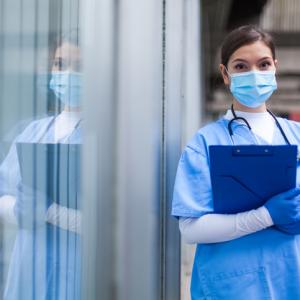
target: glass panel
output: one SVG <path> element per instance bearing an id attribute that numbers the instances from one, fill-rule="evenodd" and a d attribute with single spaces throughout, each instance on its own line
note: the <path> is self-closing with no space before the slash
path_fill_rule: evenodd
<path id="1" fill-rule="evenodd" d="M 0 292 L 3 299 L 25 300 L 40 299 L 80 299 L 81 246 L 80 242 L 81 224 L 81 202 L 80 175 L 82 134 L 81 103 L 82 77 L 79 29 L 79 0 L 1 0 L 0 5 L 0 123 L 0 243 Z"/>
<path id="2" fill-rule="evenodd" d="M 179 238 L 176 220 L 169 218 L 171 194 L 180 145 L 182 89 L 188 99 L 182 110 L 192 113 L 188 122 L 183 121 L 187 137 L 195 125 L 198 112 L 199 89 L 194 93 L 189 91 L 199 82 L 198 62 L 187 69 L 175 70 L 178 60 L 183 59 L 188 66 L 197 52 L 198 30 L 185 41 L 186 48 L 181 49 L 181 35 L 176 49 L 163 31 L 166 24 L 166 1 L 134 1 L 82 0 L 83 18 L 78 0 L 0 0 L 0 265 L 0 298 L 16 300 L 47 299 L 80 299 L 82 285 L 83 299 L 175 299 L 179 294 Z M 84 114 L 81 115 L 82 67 L 82 53 L 84 53 Z M 164 62 L 168 57 L 165 47 L 172 48 L 172 61 Z M 84 260 L 82 264 L 81 245 L 82 231 L 84 235 Z M 84 120 L 85 143 L 82 151 L 82 116 Z M 81 33 L 79 19 L 84 19 L 84 44 Z M 81 206 L 81 178 L 85 204 Z M 164 72 L 174 73 L 166 82 Z M 176 105 L 172 94 L 165 94 L 167 90 L 176 93 Z M 190 10 L 197 12 L 197 6 L 189 6 Z M 86 220 L 82 229 L 81 217 Z M 183 15 L 177 10 L 179 20 Z M 187 73 L 183 79 L 180 74 Z M 182 82 L 188 82 L 183 88 Z M 175 89 L 173 75 L 176 80 Z"/>

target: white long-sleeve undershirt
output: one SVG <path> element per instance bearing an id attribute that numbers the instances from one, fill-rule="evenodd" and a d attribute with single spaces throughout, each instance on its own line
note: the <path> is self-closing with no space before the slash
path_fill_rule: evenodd
<path id="1" fill-rule="evenodd" d="M 5 195 L 1 197 L 0 198 L 0 219 L 10 224 L 17 224 L 17 221 L 14 212 L 14 207 L 16 202 L 16 198 L 13 196 L 9 195 Z"/>
<path id="2" fill-rule="evenodd" d="M 276 126 L 274 118 L 267 112 L 261 112 L 257 113 L 249 112 L 235 111 L 236 115 L 239 117 L 245 118 L 248 122 L 251 127 L 252 131 L 257 135 L 264 139 L 267 143 L 271 143 L 273 139 L 274 132 L 276 128 Z M 224 117 L 226 119 L 231 120 L 233 117 L 231 110 L 228 110 Z M 241 120 L 237 120 L 236 122 L 240 123 L 245 124 L 245 122 Z"/>
<path id="3" fill-rule="evenodd" d="M 81 212 L 78 210 L 73 209 L 62 206 L 55 203 L 54 203 L 47 209 L 46 220 L 47 222 L 66 230 L 72 231 L 77 233 L 81 233 L 81 228 L 82 228 L 81 224 L 82 220 Z"/>
<path id="4" fill-rule="evenodd" d="M 81 112 L 77 111 L 63 111 L 55 118 L 54 127 L 54 142 L 57 143 L 62 139 L 65 137 L 70 135 L 74 130 L 81 118 Z"/>
<path id="5" fill-rule="evenodd" d="M 207 214 L 199 218 L 189 218 L 179 217 L 179 227 L 183 240 L 187 243 L 214 243 L 228 241 L 262 230 L 273 225 L 272 219 L 267 209 L 263 206 L 258 209 L 236 214 L 232 214 L 228 215 L 224 214 Z M 245 118 L 249 123 L 254 133 L 264 139 L 267 143 L 271 143 L 275 129 L 275 122 L 271 115 L 267 112 L 259 113 L 252 113 L 236 111 L 235 110 L 236 116 Z M 232 114 L 229 109 L 224 117 L 227 119 L 232 119 Z"/>
<path id="6" fill-rule="evenodd" d="M 62 229 L 72 231 L 77 233 L 81 233 L 81 225 L 82 219 L 80 211 L 62 206 L 55 203 L 53 203 L 48 209 L 45 215 L 45 222 L 51 223 L 53 225 L 62 228 Z M 14 213 L 14 208 L 16 201 L 16 197 L 9 195 L 5 195 L 0 198 L 0 219 L 10 224 L 16 225 L 17 221 L 16 217 Z"/>
<path id="7" fill-rule="evenodd" d="M 266 208 L 263 206 L 260 208 L 237 214 L 207 214 L 199 218 L 186 218 L 180 217 L 179 222 L 179 227 L 184 242 L 191 244 L 212 243 L 223 242 L 235 239 L 261 230 L 273 225 L 273 222 L 269 213 Z"/>

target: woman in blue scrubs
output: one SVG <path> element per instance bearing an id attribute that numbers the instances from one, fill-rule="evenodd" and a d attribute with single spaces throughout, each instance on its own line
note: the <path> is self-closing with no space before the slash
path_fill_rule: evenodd
<path id="1" fill-rule="evenodd" d="M 183 240 L 192 244 L 197 244 L 192 275 L 191 294 L 193 300 L 216 299 L 232 300 L 249 299 L 257 300 L 264 299 L 285 300 L 300 299 L 300 218 L 300 189 L 296 188 L 270 198 L 259 208 L 235 214 L 215 214 L 210 179 L 209 154 L 208 149 L 210 145 L 286 145 L 287 141 L 291 144 L 300 146 L 300 125 L 295 122 L 276 117 L 268 112 L 266 104 L 277 87 L 276 80 L 277 61 L 274 44 L 270 35 L 256 27 L 249 25 L 234 30 L 225 38 L 221 51 L 221 60 L 220 69 L 225 85 L 229 87 L 233 97 L 232 106 L 222 118 L 200 129 L 194 136 L 185 148 L 179 162 L 174 189 L 172 214 L 179 218 L 179 226 Z M 232 127 L 233 135 L 228 132 L 228 124 L 233 118 Z M 300 183 L 300 168 L 297 167 L 297 187 Z"/>
<path id="2" fill-rule="evenodd" d="M 51 73 L 50 87 L 60 101 L 63 111 L 57 115 L 34 121 L 16 138 L 6 158 L 0 166 L 0 205 L 6 204 L 8 208 L 12 208 L 10 214 L 14 216 L 18 226 L 18 230 L 11 258 L 7 281 L 3 299 L 7 300 L 60 299 L 80 299 L 80 268 L 81 250 L 80 246 L 81 214 L 78 206 L 70 208 L 65 205 L 61 205 L 60 199 L 46 199 L 44 195 L 22 183 L 16 143 L 49 144 L 81 144 L 82 140 L 80 99 L 81 95 L 80 50 L 78 46 L 78 35 L 72 31 L 66 39 L 62 40 L 56 50 Z M 77 189 L 76 185 L 69 188 Z M 45 180 L 49 179 L 46 174 Z"/>

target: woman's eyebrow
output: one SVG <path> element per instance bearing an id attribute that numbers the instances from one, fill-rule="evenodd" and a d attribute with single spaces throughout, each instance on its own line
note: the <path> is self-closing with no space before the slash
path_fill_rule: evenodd
<path id="1" fill-rule="evenodd" d="M 258 60 L 259 61 L 266 60 L 267 59 L 271 59 L 273 58 L 269 56 L 265 56 L 267 57 L 264 57 Z"/>
<path id="2" fill-rule="evenodd" d="M 240 58 L 237 58 L 233 60 L 232 63 L 239 62 L 243 62 L 248 63 L 248 61 L 244 59 Z M 261 60 L 271 59 L 273 58 L 269 56 L 265 56 L 265 57 L 259 59 L 258 62 L 263 61 Z"/>
<path id="3" fill-rule="evenodd" d="M 244 59 L 238 58 L 234 60 L 233 59 L 232 63 L 239 61 L 239 62 L 243 62 L 248 63 L 248 61 Z"/>
<path id="4" fill-rule="evenodd" d="M 63 60 L 64 59 L 60 56 L 56 56 L 55 58 L 54 56 L 54 60 L 59 61 Z"/>

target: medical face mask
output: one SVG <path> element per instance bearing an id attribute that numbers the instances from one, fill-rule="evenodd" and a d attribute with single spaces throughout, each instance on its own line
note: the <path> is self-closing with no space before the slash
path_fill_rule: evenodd
<path id="1" fill-rule="evenodd" d="M 82 74 L 68 71 L 60 72 L 62 71 L 52 72 L 52 77 L 50 81 L 50 87 L 54 92 L 57 98 L 64 104 L 70 107 L 79 107 L 80 105 L 82 93 Z"/>
<path id="2" fill-rule="evenodd" d="M 269 99 L 273 92 L 277 89 L 277 85 L 275 75 L 275 71 L 249 71 L 249 72 L 229 74 L 231 81 L 230 86 L 230 90 L 236 100 L 242 104 L 248 107 L 253 108 L 259 107 L 263 103 Z"/>

